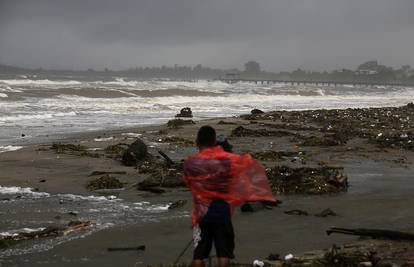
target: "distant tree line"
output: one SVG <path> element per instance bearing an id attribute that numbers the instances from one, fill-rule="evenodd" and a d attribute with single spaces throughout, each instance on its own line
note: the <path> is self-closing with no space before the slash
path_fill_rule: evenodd
<path id="1" fill-rule="evenodd" d="M 136 67 L 123 70 L 113 70 L 106 68 L 102 70 L 98 70 L 90 69 L 81 71 L 69 70 L 58 70 L 32 69 L 22 68 L 5 65 L 0 65 L 0 75 L 13 75 L 20 74 L 29 75 L 33 74 L 39 77 L 52 75 L 60 77 L 76 76 L 94 79 L 99 76 L 103 79 L 110 79 L 113 77 L 126 77 L 142 79 L 173 79 L 182 80 L 217 79 L 223 77 L 230 77 L 244 79 L 267 79 L 290 80 L 340 81 L 341 82 L 363 81 L 382 82 L 401 82 L 414 83 L 414 70 L 408 65 L 404 65 L 397 69 L 380 64 L 376 61 L 369 61 L 359 65 L 355 70 L 347 69 L 320 72 L 316 71 L 308 71 L 299 69 L 289 72 L 280 72 L 278 73 L 263 71 L 259 63 L 255 61 L 249 61 L 244 66 L 244 70 L 235 69 L 222 69 L 206 67 L 200 64 L 193 66 L 182 66 L 176 65 L 172 66 L 150 67 Z"/>

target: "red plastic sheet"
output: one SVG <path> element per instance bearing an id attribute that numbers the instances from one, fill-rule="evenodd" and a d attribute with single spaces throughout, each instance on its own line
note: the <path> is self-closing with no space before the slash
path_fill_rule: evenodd
<path id="1" fill-rule="evenodd" d="M 206 213 L 210 204 L 213 199 L 221 199 L 227 201 L 230 205 L 233 212 L 235 207 L 243 204 L 248 201 L 275 201 L 270 188 L 264 167 L 249 155 L 239 155 L 225 152 L 219 145 L 214 147 L 207 148 L 195 155 L 188 157 L 184 163 L 184 180 L 190 189 L 193 195 L 193 201 L 192 222 L 194 227 Z"/>

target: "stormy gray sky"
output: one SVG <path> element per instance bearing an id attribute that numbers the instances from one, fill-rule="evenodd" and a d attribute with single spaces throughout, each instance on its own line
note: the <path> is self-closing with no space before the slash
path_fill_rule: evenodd
<path id="1" fill-rule="evenodd" d="M 0 63 L 32 67 L 55 68 L 110 68 L 117 69 L 138 66 L 201 64 L 216 67 L 242 67 L 243 63 L 249 60 L 259 61 L 264 69 L 275 71 L 290 70 L 300 67 L 315 70 L 328 70 L 345 67 L 352 68 L 366 60 L 377 59 L 384 64 L 398 67 L 404 64 L 414 65 L 414 0 L 110 0 L 0 0 Z"/>

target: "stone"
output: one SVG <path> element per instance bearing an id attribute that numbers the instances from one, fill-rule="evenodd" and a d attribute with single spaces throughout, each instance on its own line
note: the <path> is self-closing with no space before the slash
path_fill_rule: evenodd
<path id="1" fill-rule="evenodd" d="M 122 163 L 127 166 L 134 166 L 138 163 L 137 162 L 141 161 L 145 159 L 148 153 L 147 145 L 140 139 L 138 139 L 130 145 L 126 150 L 122 156 Z"/>
<path id="2" fill-rule="evenodd" d="M 180 117 L 191 118 L 193 117 L 191 108 L 187 107 L 183 108 L 179 111 L 181 112 L 174 117 Z"/>

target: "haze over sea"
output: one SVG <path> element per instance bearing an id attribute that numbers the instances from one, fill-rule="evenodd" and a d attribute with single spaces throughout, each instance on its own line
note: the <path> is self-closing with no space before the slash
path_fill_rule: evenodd
<path id="1" fill-rule="evenodd" d="M 163 123 L 169 120 L 184 107 L 191 107 L 196 119 L 230 116 L 247 113 L 255 107 L 265 111 L 276 110 L 293 110 L 396 106 L 406 104 L 414 99 L 414 88 L 404 87 L 386 87 L 382 86 L 366 87 L 348 85 L 338 86 L 325 86 L 307 85 L 293 86 L 289 84 L 262 84 L 242 83 L 229 84 L 218 81 L 199 81 L 195 82 L 160 80 L 142 81 L 119 77 L 109 80 L 69 78 L 57 80 L 50 77 L 40 78 L 23 76 L 0 80 L 0 153 L 28 143 L 44 141 L 54 136 L 87 131 Z"/>

